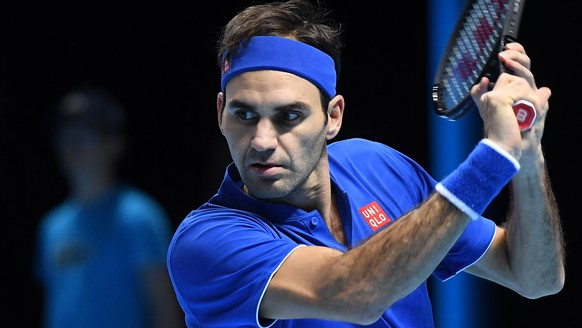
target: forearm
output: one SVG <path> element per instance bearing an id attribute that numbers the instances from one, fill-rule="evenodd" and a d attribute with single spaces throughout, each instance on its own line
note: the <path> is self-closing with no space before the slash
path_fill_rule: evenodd
<path id="1" fill-rule="evenodd" d="M 470 219 L 447 200 L 436 192 L 421 206 L 401 218 L 388 228 L 373 236 L 363 245 L 345 253 L 330 271 L 333 275 L 326 280 L 334 283 L 326 286 L 327 292 L 340 302 L 345 301 L 347 310 L 356 313 L 381 313 L 392 304 L 414 290 L 426 280 L 463 232 Z M 360 280 L 363 284 L 353 284 Z"/>
<path id="2" fill-rule="evenodd" d="M 370 240 L 362 248 L 357 248 L 345 256 L 354 262 L 339 263 L 338 269 L 355 267 L 356 278 L 365 278 L 366 273 L 372 276 L 361 280 L 371 282 L 365 295 L 374 295 L 373 303 L 383 307 L 390 305 L 416 288 L 426 280 L 460 236 L 471 219 L 479 219 L 481 213 L 498 192 L 519 169 L 519 165 L 513 157 L 488 140 L 482 140 L 463 163 L 452 173 L 436 185 L 436 192 L 424 203 Z M 359 285 L 355 285 L 352 299 L 357 299 Z M 370 263 L 362 260 L 371 259 Z"/>
<path id="3" fill-rule="evenodd" d="M 539 149 L 539 155 L 530 160 L 523 161 L 520 172 L 514 177 L 510 185 L 511 193 L 511 205 L 510 214 L 506 225 L 507 231 L 506 236 L 508 263 L 512 272 L 520 287 L 520 293 L 527 297 L 534 298 L 558 292 L 564 285 L 564 246 L 562 230 L 558 210 L 549 180 L 544 158 Z"/>

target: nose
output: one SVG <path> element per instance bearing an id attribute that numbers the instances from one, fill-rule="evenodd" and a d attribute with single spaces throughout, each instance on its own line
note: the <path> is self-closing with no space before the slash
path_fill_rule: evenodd
<path id="1" fill-rule="evenodd" d="M 270 120 L 266 118 L 262 118 L 257 124 L 255 134 L 251 142 L 251 147 L 257 151 L 261 152 L 264 151 L 271 150 L 276 148 L 278 144 L 277 137 L 277 131 L 275 127 Z"/>

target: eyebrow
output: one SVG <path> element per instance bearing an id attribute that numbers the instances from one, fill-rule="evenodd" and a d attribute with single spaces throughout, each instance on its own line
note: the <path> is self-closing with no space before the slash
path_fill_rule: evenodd
<path id="1" fill-rule="evenodd" d="M 274 110 L 277 111 L 306 110 L 310 110 L 312 106 L 310 106 L 304 102 L 300 101 L 294 101 L 294 102 L 283 104 L 284 105 L 275 106 Z M 253 110 L 255 107 L 246 102 L 234 99 L 227 104 L 227 108 L 234 109 Z"/>

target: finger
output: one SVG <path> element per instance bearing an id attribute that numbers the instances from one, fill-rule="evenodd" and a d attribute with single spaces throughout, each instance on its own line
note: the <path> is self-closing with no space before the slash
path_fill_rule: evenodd
<path id="1" fill-rule="evenodd" d="M 552 90 L 547 87 L 540 87 L 536 92 L 539 98 L 540 107 L 539 108 L 544 112 L 548 109 L 548 105 L 549 97 L 550 99 L 552 92 L 550 91 Z"/>
<path id="2" fill-rule="evenodd" d="M 471 95 L 474 100 L 478 105 L 479 101 L 482 95 L 489 90 L 489 86 L 490 82 L 488 78 L 487 77 L 483 77 L 479 82 L 472 87 L 471 91 Z"/>
<path id="3" fill-rule="evenodd" d="M 504 51 L 504 52 L 499 53 L 498 58 L 502 65 L 513 75 L 521 77 L 526 79 L 531 87 L 535 89 L 536 88 L 535 79 L 529 67 L 531 63 L 530 62 L 529 57 L 521 53 L 509 52 Z"/>
<path id="4" fill-rule="evenodd" d="M 517 42 L 512 42 L 505 44 L 505 49 L 512 50 L 525 54 L 525 49 L 521 43 Z"/>

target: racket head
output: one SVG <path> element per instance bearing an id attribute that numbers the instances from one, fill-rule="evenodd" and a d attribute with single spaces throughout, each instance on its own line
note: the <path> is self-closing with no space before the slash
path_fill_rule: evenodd
<path id="1" fill-rule="evenodd" d="M 456 120 L 477 106 L 470 95 L 470 89 L 486 75 L 492 82 L 496 81 L 502 69 L 497 57 L 498 53 L 508 43 L 516 40 L 525 0 L 467 0 L 465 5 L 449 39 L 439 63 L 432 88 L 432 98 L 434 109 L 439 116 L 451 120 Z"/>

